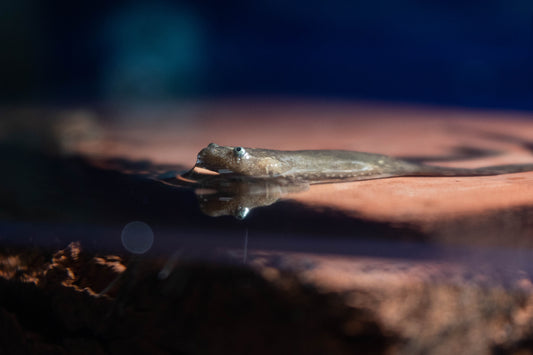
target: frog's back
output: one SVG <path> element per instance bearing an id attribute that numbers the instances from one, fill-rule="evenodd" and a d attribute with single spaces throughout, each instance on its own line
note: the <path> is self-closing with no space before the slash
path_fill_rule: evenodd
<path id="1" fill-rule="evenodd" d="M 261 150 L 261 152 L 253 150 L 250 154 L 257 154 L 272 157 L 286 165 L 292 168 L 282 173 L 281 176 L 298 178 L 314 182 L 324 182 L 338 180 L 358 180 L 378 178 L 394 176 L 401 176 L 417 170 L 419 166 L 407 162 L 379 154 L 340 150 L 311 150 L 289 151 L 273 151 Z"/>

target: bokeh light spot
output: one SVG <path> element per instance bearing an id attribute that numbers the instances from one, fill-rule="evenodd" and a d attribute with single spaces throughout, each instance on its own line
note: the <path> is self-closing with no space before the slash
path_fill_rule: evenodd
<path id="1" fill-rule="evenodd" d="M 154 237 L 153 231 L 149 225 L 143 222 L 139 221 L 134 221 L 127 224 L 123 229 L 121 235 L 121 240 L 124 247 L 126 249 L 130 252 L 136 254 L 143 254 L 147 252 L 151 248 L 153 243 Z"/>

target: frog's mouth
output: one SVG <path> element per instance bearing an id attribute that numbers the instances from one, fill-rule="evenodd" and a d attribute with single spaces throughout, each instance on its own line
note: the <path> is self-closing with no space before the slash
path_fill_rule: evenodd
<path id="1" fill-rule="evenodd" d="M 216 171 L 216 169 L 212 169 L 212 165 L 213 165 L 211 160 L 214 160 L 209 156 L 212 155 L 207 149 L 208 148 L 204 148 L 198 153 L 196 162 L 195 167 L 197 167 Z"/>

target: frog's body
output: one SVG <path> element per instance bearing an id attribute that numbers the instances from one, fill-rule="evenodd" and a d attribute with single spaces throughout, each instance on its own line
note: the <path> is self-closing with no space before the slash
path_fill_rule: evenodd
<path id="1" fill-rule="evenodd" d="M 441 167 L 412 163 L 404 160 L 392 158 L 384 155 L 342 150 L 314 150 L 284 151 L 250 148 L 221 146 L 211 143 L 198 154 L 196 166 L 223 174 L 229 173 L 259 178 L 278 177 L 294 179 L 311 183 L 322 183 L 326 182 L 363 180 L 402 176 L 471 176 L 494 175 L 527 171 L 533 170 L 533 164 L 500 166 L 474 169 L 468 169 Z"/>

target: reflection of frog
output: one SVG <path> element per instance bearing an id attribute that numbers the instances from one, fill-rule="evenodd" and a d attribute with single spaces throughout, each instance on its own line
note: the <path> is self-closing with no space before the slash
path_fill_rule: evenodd
<path id="1" fill-rule="evenodd" d="M 202 212 L 212 217 L 231 215 L 239 219 L 244 219 L 253 208 L 271 205 L 287 194 L 299 192 L 309 189 L 309 183 L 295 181 L 291 179 L 281 178 L 256 178 L 232 174 L 218 175 L 199 174 L 194 169 L 176 178 L 166 179 L 160 180 L 168 185 L 194 188 Z"/>
<path id="2" fill-rule="evenodd" d="M 244 179 L 236 177 L 229 179 L 218 176 L 210 179 L 210 183 L 204 183 L 202 188 L 196 190 L 196 194 L 198 198 L 201 210 L 206 214 L 213 217 L 228 215 L 232 215 L 239 219 L 244 219 L 253 208 L 270 205 L 276 202 L 282 197 L 288 194 L 307 190 L 309 185 L 305 183 L 296 183 L 282 178 L 266 179 L 252 179 L 248 178 Z"/>
<path id="3" fill-rule="evenodd" d="M 222 146 L 212 143 L 198 153 L 196 167 L 207 169 L 222 174 L 233 174 L 258 178 L 281 177 L 311 184 L 316 183 L 351 181 L 403 176 L 472 176 L 495 175 L 528 171 L 533 171 L 533 164 L 496 166 L 471 169 L 442 167 L 413 163 L 408 161 L 392 158 L 384 155 L 340 150 L 314 150 L 286 151 Z"/>

